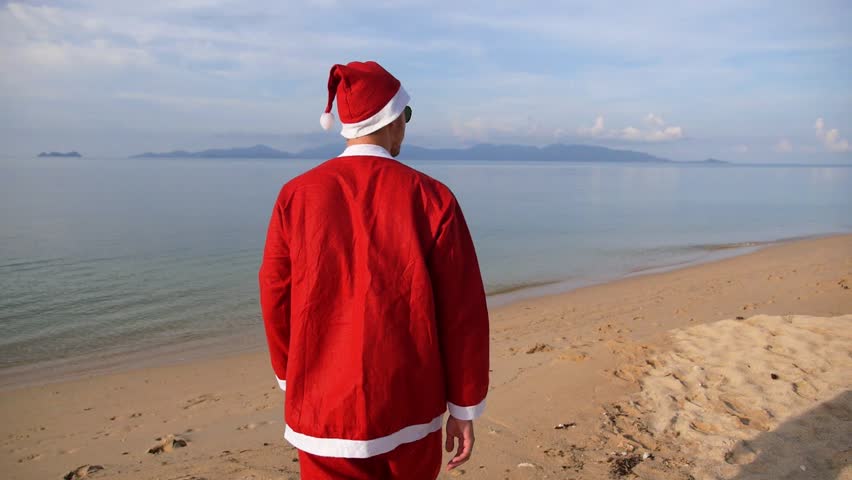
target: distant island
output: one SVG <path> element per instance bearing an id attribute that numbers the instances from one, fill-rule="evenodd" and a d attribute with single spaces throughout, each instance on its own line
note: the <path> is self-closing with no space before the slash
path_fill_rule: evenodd
<path id="1" fill-rule="evenodd" d="M 83 156 L 81 154 L 75 151 L 65 153 L 61 152 L 41 152 L 37 157 L 74 157 L 78 158 Z"/>
<path id="2" fill-rule="evenodd" d="M 613 162 L 669 163 L 669 160 L 630 150 L 618 150 L 595 146 L 554 144 L 541 148 L 532 146 L 480 144 L 472 147 L 460 149 L 433 149 L 410 145 L 404 146 L 399 160 L 483 160 Z M 192 152 L 182 150 L 160 153 L 150 152 L 136 155 L 130 158 L 221 158 L 244 159 L 324 159 L 336 157 L 345 147 L 341 142 L 302 150 L 294 153 L 283 151 L 264 145 L 257 145 L 245 148 L 215 149 Z"/>
<path id="3" fill-rule="evenodd" d="M 190 152 L 182 150 L 160 153 L 147 152 L 142 154 L 132 156 L 129 158 L 222 158 L 245 159 L 263 159 L 286 158 L 306 158 L 304 157 L 295 157 L 290 153 L 282 151 L 263 145 L 256 145 L 252 147 L 223 149 L 210 149 L 197 152 Z"/>
<path id="4" fill-rule="evenodd" d="M 671 163 L 671 160 L 636 151 L 612 149 L 604 147 L 574 144 L 554 144 L 543 147 L 511 145 L 480 144 L 464 149 L 429 149 L 416 146 L 408 146 L 403 148 L 401 158 L 421 160 L 437 159 L 456 160 L 541 161 L 600 162 L 656 163 Z"/>
<path id="5" fill-rule="evenodd" d="M 399 160 L 481 160 L 504 161 L 551 161 L 629 163 L 685 163 L 724 164 L 722 160 L 710 159 L 700 162 L 677 162 L 637 151 L 613 149 L 598 146 L 555 144 L 543 147 L 512 145 L 479 144 L 471 147 L 459 149 L 433 149 L 410 145 L 403 146 Z M 181 150 L 159 153 L 147 152 L 130 158 L 220 158 L 243 159 L 326 159 L 336 157 L 344 148 L 343 143 L 334 143 L 293 153 L 276 149 L 265 145 L 256 145 L 251 147 L 222 149 L 212 149 L 195 152 Z"/>

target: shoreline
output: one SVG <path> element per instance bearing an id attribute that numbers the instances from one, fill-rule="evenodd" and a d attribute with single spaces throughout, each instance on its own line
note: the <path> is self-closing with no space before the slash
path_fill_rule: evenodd
<path id="1" fill-rule="evenodd" d="M 266 345 L 262 325 L 258 324 L 252 332 L 234 333 L 207 339 L 196 339 L 174 344 L 163 345 L 148 351 L 107 351 L 96 355 L 57 359 L 0 369 L 0 392 L 12 391 L 17 389 L 96 377 L 148 368 L 165 367 L 220 358 L 262 353 L 266 354 Z M 683 247 L 704 250 L 704 254 L 694 259 L 666 265 L 649 266 L 610 276 L 595 278 L 531 282 L 507 287 L 487 296 L 488 308 L 493 313 L 521 302 L 541 300 L 564 295 L 578 290 L 600 287 L 634 278 L 641 278 L 679 271 L 748 256 L 761 251 L 779 246 L 824 239 L 852 237 L 852 233 L 829 233 L 785 238 L 769 241 L 757 241 L 689 246 Z"/>
<path id="2" fill-rule="evenodd" d="M 594 278 L 563 280 L 534 281 L 502 288 L 488 295 L 489 308 L 501 308 L 522 300 L 533 299 L 568 293 L 577 289 L 598 286 L 625 279 L 668 272 L 716 262 L 751 254 L 761 250 L 775 246 L 805 241 L 847 236 L 852 236 L 852 232 L 834 232 L 790 237 L 764 241 L 748 241 L 728 243 L 693 245 L 672 248 L 694 249 L 703 253 L 693 259 L 670 263 L 638 267 L 626 272 Z"/>

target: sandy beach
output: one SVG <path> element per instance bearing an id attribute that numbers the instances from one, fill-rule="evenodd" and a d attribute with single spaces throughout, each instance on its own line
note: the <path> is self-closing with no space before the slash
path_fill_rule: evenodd
<path id="1" fill-rule="evenodd" d="M 472 461 L 440 478 L 503 479 L 591 479 L 615 477 L 653 479 L 852 479 L 852 234 L 774 245 L 743 256 L 662 273 L 637 276 L 556 295 L 519 301 L 492 310 L 492 378 L 486 413 L 476 424 L 477 442 Z M 8 479 L 108 478 L 113 479 L 298 479 L 296 452 L 283 440 L 282 399 L 264 351 L 258 352 L 12 389 L 0 393 L 0 469 Z"/>

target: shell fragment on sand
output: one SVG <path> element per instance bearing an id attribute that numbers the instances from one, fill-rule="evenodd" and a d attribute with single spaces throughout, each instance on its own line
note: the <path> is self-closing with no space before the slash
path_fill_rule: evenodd
<path id="1" fill-rule="evenodd" d="M 148 449 L 147 453 L 157 455 L 163 453 L 167 453 L 172 451 L 176 448 L 186 447 L 188 442 L 184 439 L 175 437 L 174 435 L 169 435 L 165 437 L 158 439 L 158 443 L 149 449 Z"/>
<path id="2" fill-rule="evenodd" d="M 89 464 L 78 467 L 77 469 L 73 470 L 64 476 L 64 480 L 77 480 L 81 479 L 86 478 L 91 474 L 105 469 L 100 465 L 87 465 Z"/>
<path id="3" fill-rule="evenodd" d="M 560 423 L 555 426 L 554 429 L 566 429 L 576 427 L 576 423 L 574 422 L 571 422 L 567 423 Z"/>

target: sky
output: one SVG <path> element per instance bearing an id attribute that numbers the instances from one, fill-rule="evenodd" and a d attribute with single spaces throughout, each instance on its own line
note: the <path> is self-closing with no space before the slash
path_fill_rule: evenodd
<path id="1" fill-rule="evenodd" d="M 710 157 L 737 162 L 852 163 L 852 1 L 647 1 L 542 2 L 374 0 L 370 2 L 255 0 L 63 0 L 0 3 L 0 142 L 3 153 L 29 156 L 45 150 L 76 150 L 88 156 L 125 156 L 142 152 L 248 146 L 260 143 L 289 151 L 343 140 L 338 127 L 325 133 L 318 123 L 327 99 L 328 72 L 332 64 L 374 59 L 400 79 L 412 98 L 413 115 L 406 141 L 425 147 L 460 147 L 481 143 L 547 144 L 578 143 L 637 150 L 677 160 L 699 160 Z"/>

